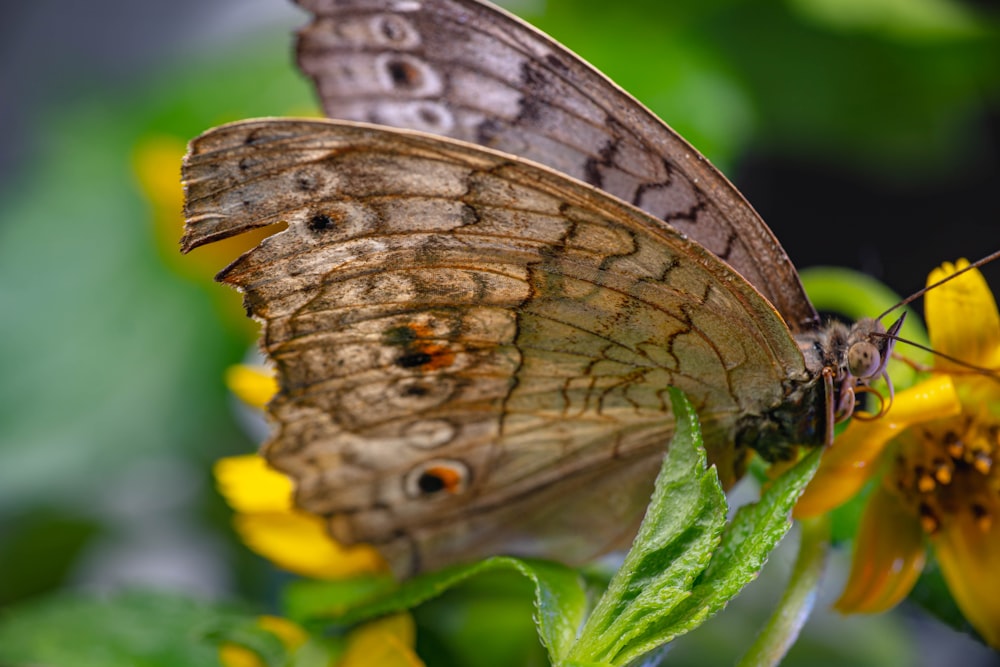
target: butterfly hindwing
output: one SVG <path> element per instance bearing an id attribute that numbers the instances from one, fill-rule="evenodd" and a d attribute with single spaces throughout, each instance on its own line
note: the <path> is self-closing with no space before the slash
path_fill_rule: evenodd
<path id="1" fill-rule="evenodd" d="M 502 550 L 583 560 L 628 539 L 645 505 L 662 451 L 673 429 L 666 386 L 680 387 L 693 400 L 709 437 L 709 453 L 726 482 L 738 475 L 743 455 L 733 445 L 739 418 L 764 412 L 785 400 L 790 384 L 807 379 L 801 353 L 774 309 L 740 276 L 704 248 L 640 211 L 578 181 L 512 156 L 417 133 L 344 122 L 265 119 L 222 126 L 193 141 L 183 169 L 187 195 L 185 249 L 284 220 L 289 225 L 228 266 L 219 276 L 244 292 L 247 308 L 264 324 L 263 345 L 277 368 L 281 391 L 269 408 L 278 429 L 265 448 L 270 461 L 296 478 L 300 507 L 329 517 L 336 538 L 379 544 L 403 573 Z"/>

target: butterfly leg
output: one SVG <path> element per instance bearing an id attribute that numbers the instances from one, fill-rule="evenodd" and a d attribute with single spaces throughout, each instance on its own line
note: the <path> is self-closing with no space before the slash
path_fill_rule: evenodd
<path id="1" fill-rule="evenodd" d="M 832 445 L 834 437 L 835 416 L 834 393 L 834 383 L 833 381 L 835 370 L 829 367 L 823 367 L 822 374 L 824 389 L 825 425 L 823 443 L 828 447 Z"/>

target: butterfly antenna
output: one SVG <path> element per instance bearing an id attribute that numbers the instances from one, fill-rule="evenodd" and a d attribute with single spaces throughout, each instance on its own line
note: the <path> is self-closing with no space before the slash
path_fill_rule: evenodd
<path id="1" fill-rule="evenodd" d="M 881 314 L 876 319 L 881 320 L 890 313 L 910 303 L 919 298 L 931 290 L 957 277 L 970 270 L 978 268 L 995 260 L 1000 258 L 1000 250 L 997 250 L 942 279 L 932 284 L 927 286 L 904 299 Z M 901 340 L 903 342 L 913 345 L 910 341 Z M 897 340 L 900 340 L 894 336 L 891 337 Z"/>
<path id="2" fill-rule="evenodd" d="M 911 340 L 898 336 L 894 330 L 884 333 L 872 332 L 873 336 L 887 338 L 913 347 L 955 364 L 970 373 L 980 375 L 991 379 L 1000 382 L 1000 370 L 978 366 Z M 918 371 L 926 372 L 932 370 L 931 368 L 913 361 L 895 352 L 892 357 L 903 361 Z"/>
<path id="3" fill-rule="evenodd" d="M 899 327 L 893 327 L 886 333 L 874 335 L 897 341 L 929 353 L 964 369 L 970 373 L 981 375 L 1000 382 L 1000 370 L 983 367 L 976 365 L 921 344 L 898 336 Z M 876 319 L 880 320 L 897 309 L 907 305 L 930 291 L 970 270 L 978 268 L 1000 258 L 1000 249 L 976 261 L 946 277 L 925 287 L 891 307 Z M 893 354 L 898 358 L 902 359 L 919 371 L 928 371 L 932 369 L 911 361 L 901 355 Z"/>
<path id="4" fill-rule="evenodd" d="M 878 334 L 876 333 L 872 335 L 886 337 L 929 353 L 937 357 L 950 362 L 967 370 L 968 372 L 985 376 L 995 380 L 1000 381 L 1000 374 L 997 370 L 975 365 L 916 342 L 890 334 Z M 929 368 L 906 359 L 903 357 L 899 357 L 918 370 L 925 371 L 931 370 Z"/>

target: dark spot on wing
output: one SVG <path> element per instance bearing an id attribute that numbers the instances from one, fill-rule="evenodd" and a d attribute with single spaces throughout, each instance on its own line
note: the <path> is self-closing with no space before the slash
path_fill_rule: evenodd
<path id="1" fill-rule="evenodd" d="M 394 360 L 394 364 L 400 368 L 417 369 L 422 372 L 440 370 L 451 366 L 455 360 L 455 352 L 447 345 L 435 340 L 428 340 L 433 337 L 433 333 L 426 325 L 418 324 L 408 324 L 402 326 L 394 327 L 383 332 L 383 342 L 387 345 L 402 348 L 402 354 Z"/>
<path id="2" fill-rule="evenodd" d="M 546 63 L 555 70 L 559 71 L 560 73 L 564 73 L 568 71 L 567 65 L 554 53 L 550 53 L 545 58 Z"/>
<path id="3" fill-rule="evenodd" d="M 295 174 L 294 181 L 296 189 L 303 192 L 311 192 L 317 189 L 320 183 L 320 179 L 315 172 L 308 170 L 302 170 Z"/>
<path id="4" fill-rule="evenodd" d="M 334 228 L 335 224 L 334 220 L 328 214 L 320 213 L 312 216 L 312 217 L 307 224 L 308 229 L 313 232 L 318 233 L 328 231 Z"/>
<path id="5" fill-rule="evenodd" d="M 477 125 L 476 130 L 476 142 L 484 146 L 493 146 L 494 140 L 503 130 L 503 125 L 497 118 L 487 118 Z"/>
<path id="6" fill-rule="evenodd" d="M 418 116 L 422 122 L 429 126 L 440 126 L 442 123 L 442 117 L 439 111 L 435 109 L 427 107 L 421 107 L 418 111 Z"/>
<path id="7" fill-rule="evenodd" d="M 439 476 L 425 471 L 417 480 L 417 484 L 421 492 L 427 494 L 432 494 L 444 490 L 446 486 L 444 480 Z"/>
<path id="8" fill-rule="evenodd" d="M 400 23 L 399 18 L 389 15 L 382 17 L 379 25 L 379 29 L 383 36 L 391 42 L 399 42 L 403 40 L 407 37 L 407 31 L 404 24 Z"/>
<path id="9" fill-rule="evenodd" d="M 429 388 L 423 385 L 414 383 L 406 386 L 402 389 L 401 394 L 410 397 L 422 397 L 429 394 Z"/>
<path id="10" fill-rule="evenodd" d="M 405 368 L 412 368 L 424 366 L 430 363 L 433 359 L 432 355 L 421 351 L 415 351 L 403 355 L 396 359 L 396 365 Z"/>
<path id="11" fill-rule="evenodd" d="M 386 63 L 386 67 L 395 88 L 417 88 L 421 82 L 421 73 L 419 69 L 407 61 L 400 59 L 390 60 Z"/>
<path id="12" fill-rule="evenodd" d="M 248 133 L 244 141 L 244 145 L 252 145 L 257 143 L 263 140 L 267 137 L 267 131 L 263 129 L 257 129 L 259 130 L 254 130 Z"/>

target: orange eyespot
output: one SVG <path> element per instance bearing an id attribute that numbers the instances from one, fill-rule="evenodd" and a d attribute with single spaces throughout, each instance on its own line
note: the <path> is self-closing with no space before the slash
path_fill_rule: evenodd
<path id="1" fill-rule="evenodd" d="M 430 328 L 425 325 L 413 323 L 391 328 L 383 333 L 383 339 L 386 344 L 402 348 L 402 354 L 396 358 L 394 363 L 400 368 L 409 369 L 417 369 L 422 372 L 441 370 L 450 366 L 455 362 L 455 352 L 446 345 L 426 339 L 435 337 Z"/>
<path id="2" fill-rule="evenodd" d="M 451 493 L 457 492 L 463 477 L 454 468 L 442 466 L 435 466 L 424 471 L 420 476 L 418 480 L 418 484 L 423 492 L 432 492 L 440 490 L 445 490 Z"/>
<path id="3" fill-rule="evenodd" d="M 406 483 L 408 493 L 413 497 L 429 496 L 437 494 L 443 491 L 453 494 L 461 493 L 465 488 L 468 476 L 466 466 L 458 461 L 435 460 L 424 464 L 413 470 L 408 476 Z"/>

